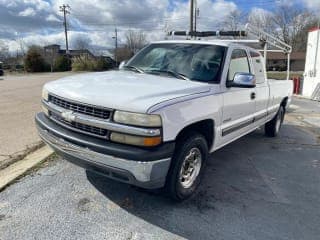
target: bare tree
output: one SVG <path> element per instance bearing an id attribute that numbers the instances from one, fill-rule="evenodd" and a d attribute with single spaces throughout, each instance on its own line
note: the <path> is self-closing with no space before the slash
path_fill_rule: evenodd
<path id="1" fill-rule="evenodd" d="M 260 9 L 254 9 L 248 17 L 248 22 L 253 25 L 265 31 L 274 35 L 286 43 L 292 46 L 294 51 L 305 51 L 307 42 L 308 29 L 315 24 L 315 17 L 313 13 L 303 9 L 297 7 L 294 5 L 285 4 L 278 6 L 274 13 L 270 12 Z"/>
<path id="2" fill-rule="evenodd" d="M 88 36 L 86 36 L 81 35 L 77 37 L 74 41 L 74 49 L 81 50 L 88 50 L 90 49 L 91 41 Z"/>
<path id="3" fill-rule="evenodd" d="M 114 56 L 115 55 L 118 62 L 119 62 L 130 59 L 133 55 L 133 53 L 126 47 L 118 47 L 116 51 L 114 52 Z"/>
<path id="4" fill-rule="evenodd" d="M 20 49 L 18 50 L 20 50 L 20 54 L 23 56 L 25 56 L 27 50 L 27 46 L 23 38 L 20 37 L 16 39 L 17 44 L 18 44 Z"/>
<path id="5" fill-rule="evenodd" d="M 240 30 L 240 28 L 244 25 L 243 22 L 245 14 L 243 14 L 238 10 L 233 10 L 227 15 L 223 23 L 224 26 L 226 30 L 235 31 Z"/>
<path id="6" fill-rule="evenodd" d="M 272 20 L 275 26 L 275 34 L 282 40 L 293 47 L 293 49 L 296 49 L 298 44 L 301 44 L 300 40 L 297 37 L 306 27 L 309 23 L 313 21 L 315 17 L 313 13 L 305 10 L 301 10 L 301 9 L 292 5 L 280 5 L 273 16 Z"/>
<path id="7" fill-rule="evenodd" d="M 59 55 L 58 51 L 56 50 L 58 49 L 52 48 L 48 48 L 50 49 L 46 49 L 44 54 L 45 56 L 45 58 L 46 62 L 50 64 L 50 69 L 52 73 L 54 70 L 54 65 Z"/>
<path id="8" fill-rule="evenodd" d="M 315 17 L 314 19 L 309 21 L 295 36 L 295 42 L 294 49 L 298 51 L 302 51 L 305 52 L 307 47 L 308 37 L 308 33 L 310 29 L 318 26 L 318 21 Z"/>
<path id="9" fill-rule="evenodd" d="M 9 52 L 9 48 L 7 44 L 4 41 L 0 40 L 0 61 L 4 61 L 6 59 L 10 56 Z"/>
<path id="10" fill-rule="evenodd" d="M 274 23 L 273 21 L 273 17 L 274 17 L 272 13 L 264 10 L 262 9 L 253 9 L 249 15 L 248 14 L 248 18 L 247 22 L 256 27 L 265 31 L 269 33 L 274 33 L 276 28 Z"/>
<path id="11" fill-rule="evenodd" d="M 146 36 L 142 31 L 137 31 L 129 30 L 126 35 L 126 44 L 128 49 L 134 54 L 139 50 L 144 47 L 147 43 Z"/>

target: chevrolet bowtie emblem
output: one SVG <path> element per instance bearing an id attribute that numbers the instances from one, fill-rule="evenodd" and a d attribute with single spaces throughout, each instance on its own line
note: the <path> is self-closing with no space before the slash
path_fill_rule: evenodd
<path id="1" fill-rule="evenodd" d="M 75 116 L 72 111 L 65 111 L 61 113 L 62 118 L 66 121 L 71 122 L 75 121 Z"/>

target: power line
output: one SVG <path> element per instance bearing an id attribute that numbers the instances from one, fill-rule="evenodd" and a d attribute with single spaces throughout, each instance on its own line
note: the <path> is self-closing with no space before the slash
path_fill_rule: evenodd
<path id="1" fill-rule="evenodd" d="M 160 21 L 176 21 L 186 19 L 189 17 L 185 16 L 187 17 L 173 18 L 160 18 L 156 20 L 150 21 L 139 21 L 121 22 L 117 22 L 117 25 L 127 25 L 144 24 L 154 24 L 159 22 Z M 86 25 L 93 25 L 97 26 L 101 25 L 102 26 L 106 26 L 111 25 L 109 26 L 114 26 L 114 23 L 104 23 L 85 21 L 81 20 L 81 23 L 83 23 Z M 79 15 L 71 14 L 73 15 L 71 16 L 81 16 Z M 85 17 L 87 15 L 80 15 Z M 80 20 L 77 18 L 76 18 L 76 19 Z"/>
<path id="2" fill-rule="evenodd" d="M 174 22 L 187 19 L 187 15 L 186 17 L 174 18 L 162 18 L 155 20 L 157 21 L 152 21 L 118 22 L 118 25 L 124 25 L 131 26 L 135 25 L 138 29 L 139 28 L 143 27 L 145 31 L 153 31 L 164 30 L 159 28 L 147 29 L 148 27 L 145 25 L 154 24 L 159 24 L 159 21 Z M 114 23 L 110 23 L 88 22 L 81 19 L 78 17 L 90 17 L 93 15 L 82 14 L 73 12 L 71 15 L 77 17 L 74 19 L 80 20 L 82 26 L 114 26 Z M 197 27 L 195 26 L 197 18 L 196 0 L 190 0 L 190 15 L 190 26 L 193 30 Z M 279 0 L 266 0 L 263 2 L 249 3 L 245 0 L 241 1 L 237 1 L 237 6 L 269 6 L 270 4 L 279 2 Z M 60 6 L 60 11 L 64 13 L 64 21 L 63 23 L 65 28 L 66 42 L 66 47 L 68 50 L 68 43 L 67 26 L 66 15 L 71 13 L 67 10 L 71 10 L 70 9 L 69 5 L 65 5 Z M 211 18 L 213 22 L 217 20 L 215 18 L 205 17 L 199 17 L 200 25 L 203 25 L 203 23 L 210 23 Z M 86 29 L 85 31 L 105 31 L 107 30 L 95 29 L 89 29 L 91 30 Z M 125 27 L 121 27 L 122 29 Z"/>

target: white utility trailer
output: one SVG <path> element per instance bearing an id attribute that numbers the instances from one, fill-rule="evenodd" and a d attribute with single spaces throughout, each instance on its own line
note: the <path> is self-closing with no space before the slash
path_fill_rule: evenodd
<path id="1" fill-rule="evenodd" d="M 309 31 L 306 58 L 304 75 L 303 88 L 302 94 L 305 96 L 310 98 L 316 100 L 320 101 L 320 28 L 316 28 Z"/>

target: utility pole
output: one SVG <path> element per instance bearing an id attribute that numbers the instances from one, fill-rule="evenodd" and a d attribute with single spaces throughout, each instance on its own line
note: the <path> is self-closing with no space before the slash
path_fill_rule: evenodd
<path id="1" fill-rule="evenodd" d="M 63 12 L 64 18 L 64 22 L 63 22 L 65 33 L 66 49 L 66 53 L 68 56 L 69 52 L 68 41 L 67 22 L 66 15 L 71 13 L 70 12 L 69 13 L 70 7 L 67 3 L 67 5 L 63 4 L 63 5 L 58 8 L 60 8 L 60 12 Z"/>
<path id="2" fill-rule="evenodd" d="M 193 19 L 194 21 L 194 0 L 190 0 L 190 30 L 188 31 L 193 32 L 194 28 Z"/>
<path id="3" fill-rule="evenodd" d="M 200 11 L 198 7 L 197 6 L 197 0 L 195 0 L 194 7 L 194 30 L 196 33 L 197 29 L 197 19 L 199 16 Z"/>
<path id="4" fill-rule="evenodd" d="M 317 71 L 317 66 L 318 54 L 319 45 L 320 35 L 320 19 L 319 17 L 317 24 L 317 40 L 316 44 L 315 57 L 314 66 L 313 73 L 315 78 L 317 76 L 317 72 L 318 70 L 319 72 L 319 68 Z"/>
<path id="5" fill-rule="evenodd" d="M 115 28 L 115 36 L 113 37 L 115 40 L 115 55 L 114 53 L 116 64 L 117 62 L 117 56 L 118 42 L 118 31 L 116 26 Z"/>

